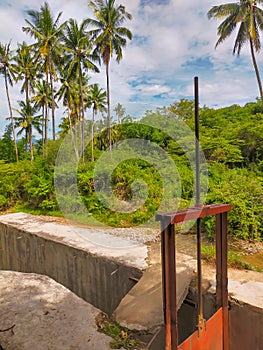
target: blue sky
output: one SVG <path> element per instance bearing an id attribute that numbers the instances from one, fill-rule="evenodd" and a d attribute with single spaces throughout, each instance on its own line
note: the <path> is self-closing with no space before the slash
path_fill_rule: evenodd
<path id="1" fill-rule="evenodd" d="M 111 95 L 113 108 L 119 101 L 125 107 L 128 114 L 139 116 L 147 109 L 154 109 L 159 106 L 168 106 L 181 98 L 193 98 L 193 79 L 196 74 L 200 79 L 200 104 L 212 107 L 219 107 L 234 104 L 243 104 L 250 101 L 254 101 L 258 94 L 258 89 L 248 47 L 244 47 L 240 57 L 233 57 L 232 52 L 234 36 L 221 45 L 215 50 L 214 46 L 217 39 L 216 30 L 219 22 L 207 19 L 207 11 L 214 5 L 221 4 L 221 0 L 119 0 L 133 16 L 132 21 L 126 23 L 133 33 L 134 39 L 125 47 L 123 60 L 118 64 L 112 59 L 111 66 Z M 42 1 L 34 0 L 0 0 L 0 41 L 5 44 L 11 40 L 14 49 L 18 42 L 29 41 L 29 37 L 22 32 L 26 10 L 31 9 L 39 10 Z M 63 12 L 62 21 L 72 17 L 80 21 L 92 15 L 88 7 L 88 0 L 53 0 L 48 2 L 55 17 L 61 11 Z M 2 132 L 4 120 L 8 113 L 2 77 L 0 83 L 0 132 Z M 91 82 L 98 82 L 105 88 L 105 73 L 103 65 L 100 73 L 93 76 Z M 17 86 L 11 90 L 12 106 L 17 107 L 16 101 L 23 98 L 19 92 L 19 87 Z M 260 70 L 263 62 L 262 53 L 257 57 Z M 62 114 L 61 108 L 57 113 L 58 116 Z"/>

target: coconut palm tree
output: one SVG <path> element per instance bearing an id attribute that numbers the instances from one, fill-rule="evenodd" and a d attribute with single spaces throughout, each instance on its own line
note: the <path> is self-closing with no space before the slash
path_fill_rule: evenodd
<path id="1" fill-rule="evenodd" d="M 14 56 L 14 60 L 16 65 L 17 72 L 18 72 L 17 76 L 17 80 L 23 80 L 22 86 L 21 89 L 21 93 L 25 93 L 26 97 L 26 101 L 29 101 L 30 97 L 30 92 L 34 91 L 33 90 L 35 81 L 38 74 L 36 62 L 34 60 L 32 55 L 32 51 L 28 45 L 24 41 L 22 44 L 18 44 L 17 54 Z"/>
<path id="2" fill-rule="evenodd" d="M 41 133 L 41 126 L 42 122 L 41 120 L 42 116 L 41 115 L 35 116 L 35 115 L 39 110 L 39 108 L 36 103 L 32 104 L 29 100 L 25 102 L 23 101 L 19 101 L 19 103 L 20 109 L 15 109 L 15 111 L 21 116 L 14 117 L 15 121 L 15 127 L 20 129 L 17 134 L 18 136 L 25 132 L 26 138 L 26 154 L 29 146 L 30 152 L 30 156 L 32 162 L 34 160 L 33 147 L 32 136 L 33 132 L 33 128 L 37 130 L 37 132 Z"/>
<path id="3" fill-rule="evenodd" d="M 13 87 L 13 81 L 15 78 L 15 74 L 16 72 L 13 64 L 11 63 L 13 59 L 13 53 L 10 49 L 10 43 L 11 45 L 10 41 L 9 44 L 4 44 L 0 43 L 0 72 L 4 77 L 6 94 L 8 103 L 10 117 L 11 121 L 14 144 L 14 145 L 16 157 L 16 161 L 18 162 L 18 152 L 16 138 L 14 119 L 13 116 L 11 103 L 9 91 L 9 85 Z"/>
<path id="4" fill-rule="evenodd" d="M 81 117 L 80 115 L 81 127 L 81 136 L 82 142 L 81 150 L 83 161 L 84 159 L 84 120 L 85 122 L 84 113 L 84 100 L 83 81 L 83 77 L 85 77 L 85 72 L 91 70 L 99 73 L 99 70 L 95 63 L 99 59 L 97 55 L 92 52 L 93 48 L 91 43 L 90 38 L 86 31 L 87 29 L 88 21 L 84 20 L 79 26 L 76 20 L 70 18 L 66 26 L 64 33 L 61 38 L 66 53 L 65 58 L 65 69 L 69 77 L 72 78 L 74 77 L 78 79 L 79 89 L 80 105 Z"/>
<path id="5" fill-rule="evenodd" d="M 97 114 L 98 111 L 102 111 L 100 112 L 106 111 L 106 91 L 101 88 L 100 89 L 98 84 L 92 84 L 89 88 L 89 92 L 87 98 L 87 105 L 92 107 L 92 118 L 91 139 L 91 145 L 92 154 L 91 156 L 93 162 L 94 160 L 94 128 L 95 118 Z"/>
<path id="6" fill-rule="evenodd" d="M 114 109 L 115 114 L 116 112 L 117 120 L 118 124 L 120 124 L 122 119 L 124 115 L 126 110 L 125 109 L 119 102 Z"/>
<path id="7" fill-rule="evenodd" d="M 127 39 L 132 39 L 132 35 L 131 31 L 123 26 L 123 24 L 126 19 L 131 20 L 132 16 L 125 9 L 124 5 L 116 5 L 114 0 L 95 0 L 93 1 L 89 1 L 89 5 L 93 10 L 95 19 L 89 19 L 89 24 L 95 28 L 90 31 L 95 41 L 96 48 L 94 52 L 98 52 L 104 63 L 106 68 L 107 111 L 107 114 L 109 146 L 111 151 L 111 132 L 110 128 L 111 124 L 110 107 L 110 87 L 109 66 L 111 57 L 115 54 L 116 56 L 116 61 L 119 63 L 123 56 L 122 53 L 122 48 L 126 46 Z"/>
<path id="8" fill-rule="evenodd" d="M 241 0 L 234 3 L 229 3 L 212 7 L 208 12 L 208 18 L 224 19 L 217 29 L 217 33 L 219 37 L 216 43 L 216 47 L 232 34 L 234 30 L 238 27 L 237 35 L 235 41 L 233 49 L 233 54 L 239 55 L 244 44 L 248 42 L 250 46 L 250 50 L 258 84 L 261 100 L 263 106 L 263 93 L 260 75 L 255 56 L 255 52 L 259 52 L 261 47 L 260 38 L 260 32 L 263 28 L 263 10 L 256 4 L 262 3 L 263 0 Z"/>
<path id="9" fill-rule="evenodd" d="M 40 80 L 36 82 L 35 83 L 34 92 L 34 96 L 32 96 L 32 101 L 36 103 L 39 108 L 42 108 L 42 117 L 43 115 L 42 122 L 42 147 L 47 142 L 48 136 L 48 128 L 49 114 L 49 110 L 52 106 L 52 96 L 50 88 L 51 87 L 47 85 L 45 80 Z"/>
<path id="10" fill-rule="evenodd" d="M 28 26 L 22 28 L 23 31 L 36 39 L 36 43 L 31 46 L 35 51 L 36 57 L 39 62 L 43 64 L 43 71 L 46 77 L 46 88 L 51 88 L 52 104 L 52 132 L 53 140 L 55 140 L 55 107 L 54 90 L 53 85 L 56 78 L 56 71 L 55 67 L 56 63 L 60 62 L 61 52 L 60 41 L 59 41 L 62 31 L 66 24 L 66 21 L 60 25 L 59 22 L 62 12 L 59 13 L 55 20 L 53 17 L 47 1 L 41 6 L 40 11 L 29 10 L 28 14 L 31 18 L 32 22 L 26 19 L 25 20 Z M 47 94 L 48 96 L 48 89 Z"/>
<path id="11" fill-rule="evenodd" d="M 60 134 L 63 138 L 70 130 L 71 137 L 75 152 L 77 161 L 79 159 L 79 155 L 78 148 L 76 143 L 75 134 L 76 130 L 73 127 L 78 123 L 79 117 L 79 107 L 80 103 L 79 94 L 79 84 L 73 79 L 64 73 L 64 76 L 60 77 L 61 85 L 57 93 L 58 101 L 62 100 L 63 104 L 66 108 L 67 118 L 63 118 L 63 120 L 60 126 L 61 131 Z M 63 75 L 64 70 L 60 73 Z"/>

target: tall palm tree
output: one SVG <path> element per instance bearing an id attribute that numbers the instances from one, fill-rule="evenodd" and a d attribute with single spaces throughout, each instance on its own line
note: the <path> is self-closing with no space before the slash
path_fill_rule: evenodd
<path id="1" fill-rule="evenodd" d="M 12 51 L 10 49 L 10 43 L 11 45 L 10 41 L 9 44 L 4 44 L 0 43 L 0 72 L 4 77 L 6 94 L 8 103 L 10 117 L 11 121 L 13 137 L 15 150 L 16 160 L 18 163 L 18 151 L 16 139 L 15 127 L 10 97 L 9 90 L 9 85 L 13 87 L 13 81 L 15 78 L 15 72 L 16 74 L 13 64 L 12 66 L 13 55 Z"/>
<path id="2" fill-rule="evenodd" d="M 95 118 L 97 114 L 98 111 L 105 111 L 106 109 L 106 92 L 104 89 L 100 88 L 98 84 L 92 84 L 89 88 L 89 93 L 87 97 L 87 104 L 92 107 L 92 118 L 91 139 L 91 143 L 92 154 L 91 156 L 93 162 L 94 160 L 94 128 Z"/>
<path id="3" fill-rule="evenodd" d="M 26 136 L 26 154 L 28 149 L 29 144 L 31 162 L 32 161 L 34 160 L 33 147 L 33 143 L 32 139 L 33 129 L 34 127 L 40 134 L 41 132 L 41 115 L 36 116 L 34 115 L 38 112 L 39 108 L 36 103 L 32 104 L 29 100 L 25 102 L 23 101 L 19 101 L 19 103 L 20 109 L 18 109 L 14 110 L 21 116 L 14 117 L 15 121 L 15 127 L 20 127 L 20 129 L 17 134 L 18 136 L 25 132 Z"/>
<path id="4" fill-rule="evenodd" d="M 32 18 L 32 22 L 26 19 L 27 27 L 23 27 L 22 30 L 36 39 L 36 43 L 32 46 L 35 50 L 36 56 L 41 63 L 43 63 L 43 68 L 46 78 L 46 89 L 50 86 L 52 98 L 52 136 L 55 141 L 55 104 L 53 83 L 56 76 L 55 64 L 60 61 L 61 51 L 60 43 L 59 39 L 66 22 L 65 22 L 60 25 L 59 22 L 62 12 L 59 13 L 55 20 L 53 17 L 47 1 L 40 7 L 40 11 L 29 10 L 28 15 Z"/>
<path id="5" fill-rule="evenodd" d="M 83 82 L 83 78 L 88 70 L 99 72 L 99 70 L 95 63 L 98 59 L 98 56 L 91 52 L 93 48 L 89 37 L 86 32 L 88 23 L 85 19 L 79 26 L 76 20 L 70 18 L 66 26 L 64 33 L 61 39 L 64 45 L 66 56 L 65 58 L 66 66 L 65 68 L 69 77 L 77 77 L 79 86 L 80 105 L 81 117 L 80 115 L 81 127 L 81 148 L 82 158 L 84 161 L 84 120 L 85 122 L 84 113 L 84 103 Z"/>
<path id="6" fill-rule="evenodd" d="M 259 71 L 255 56 L 255 52 L 259 52 L 261 47 L 260 38 L 260 32 L 263 28 L 263 10 L 256 5 L 262 3 L 263 0 L 241 0 L 234 3 L 229 3 L 212 7 L 208 12 L 208 19 L 214 18 L 219 19 L 225 18 L 218 28 L 217 31 L 219 38 L 216 43 L 216 47 L 232 34 L 238 25 L 238 30 L 233 49 L 233 54 L 239 55 L 243 46 L 247 42 L 249 42 L 251 55 L 256 75 L 257 80 L 262 103 L 263 106 L 263 93 L 261 80 Z"/>
<path id="7" fill-rule="evenodd" d="M 116 113 L 118 124 L 120 124 L 122 119 L 124 115 L 126 110 L 125 109 L 122 105 L 123 104 L 118 103 L 114 109 L 115 114 Z"/>
<path id="8" fill-rule="evenodd" d="M 18 72 L 17 76 L 17 80 L 23 80 L 22 86 L 21 89 L 21 93 L 25 93 L 26 97 L 26 101 L 29 101 L 30 96 L 30 92 L 32 92 L 34 87 L 35 80 L 38 73 L 37 68 L 36 62 L 34 60 L 32 56 L 32 51 L 28 45 L 24 41 L 22 44 L 18 44 L 17 54 L 14 56 L 14 60 L 16 65 L 17 72 Z"/>
<path id="9" fill-rule="evenodd" d="M 62 100 L 63 104 L 66 108 L 67 116 L 60 125 L 61 130 L 60 134 L 63 138 L 70 130 L 71 137 L 75 152 L 77 161 L 79 159 L 79 155 L 75 137 L 75 131 L 72 127 L 78 123 L 79 115 L 79 95 L 78 90 L 79 92 L 79 87 L 75 79 L 70 78 L 64 71 L 60 73 L 62 75 L 60 79 L 61 85 L 57 92 L 58 100 Z M 64 72 L 64 77 L 63 75 Z"/>
<path id="10" fill-rule="evenodd" d="M 101 56 L 106 68 L 107 114 L 109 146 L 111 151 L 111 137 L 110 96 L 110 89 L 109 66 L 111 57 L 115 54 L 116 56 L 116 61 L 119 63 L 123 56 L 122 53 L 122 48 L 126 46 L 127 39 L 132 39 L 132 35 L 131 31 L 123 26 L 123 24 L 126 19 L 131 20 L 132 16 L 125 9 L 124 5 L 115 5 L 115 0 L 95 0 L 93 1 L 89 1 L 89 5 L 93 10 L 95 19 L 89 19 L 89 23 L 94 29 L 90 31 L 95 41 L 96 48 L 95 50 Z"/>
<path id="11" fill-rule="evenodd" d="M 46 81 L 44 80 L 40 80 L 36 82 L 35 81 L 34 94 L 32 97 L 32 101 L 36 103 L 39 108 L 42 108 L 42 117 L 43 115 L 42 123 L 42 147 L 47 142 L 48 136 L 48 130 L 49 112 L 49 108 L 52 107 L 52 96 L 50 86 L 47 86 Z"/>

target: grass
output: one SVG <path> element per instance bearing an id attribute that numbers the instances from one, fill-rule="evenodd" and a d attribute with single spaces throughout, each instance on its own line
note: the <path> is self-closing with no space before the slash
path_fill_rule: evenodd
<path id="1" fill-rule="evenodd" d="M 232 251 L 228 251 L 228 267 L 230 267 L 238 269 L 244 269 L 262 272 L 262 269 L 256 267 L 242 260 L 242 258 L 239 254 Z M 215 264 L 216 262 L 216 247 L 211 245 L 212 246 L 205 246 L 203 245 L 201 249 L 201 256 L 204 261 Z"/>
<path id="2" fill-rule="evenodd" d="M 99 331 L 109 336 L 114 339 L 110 343 L 110 349 L 118 349 L 123 348 L 127 350 L 142 350 L 146 349 L 146 344 L 137 339 L 135 335 L 126 327 L 122 327 L 119 323 L 112 320 L 104 313 L 100 313 L 96 318 L 96 323 L 98 327 L 98 331 Z"/>

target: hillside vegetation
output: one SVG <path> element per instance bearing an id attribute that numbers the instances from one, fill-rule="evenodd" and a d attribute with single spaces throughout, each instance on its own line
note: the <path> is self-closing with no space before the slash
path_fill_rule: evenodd
<path id="1" fill-rule="evenodd" d="M 109 174 L 110 162 L 103 163 L 98 169 L 96 165 L 101 156 L 106 153 L 108 142 L 107 128 L 95 126 L 96 133 L 93 144 L 89 143 L 85 149 L 85 161 L 80 160 L 77 164 L 77 184 L 80 197 L 76 201 L 71 194 L 71 178 L 75 177 L 74 170 L 70 166 L 63 172 L 58 171 L 56 181 L 64 184 L 59 195 L 63 198 L 58 201 L 54 186 L 54 172 L 57 154 L 64 136 L 55 141 L 48 140 L 43 150 L 42 142 L 34 143 L 34 161 L 30 161 L 30 155 L 25 153 L 25 139 L 21 139 L 18 143 L 20 161 L 16 163 L 10 125 L 0 140 L 0 210 L 21 210 L 41 214 L 61 215 L 60 207 L 63 206 L 63 213 L 73 218 L 78 216 L 81 209 L 79 199 L 88 211 L 88 215 L 84 211 L 81 215 L 92 223 L 94 219 L 104 224 L 126 227 L 154 221 L 155 212 L 163 208 L 169 210 L 186 207 L 193 204 L 194 190 L 194 133 L 188 130 L 194 128 L 193 101 L 183 99 L 169 107 L 146 112 L 144 116 L 138 121 L 127 118 L 128 123 L 113 124 L 111 134 L 113 146 L 113 155 L 120 161 Z M 229 215 L 229 233 L 240 238 L 263 240 L 263 116 L 261 104 L 255 101 L 242 107 L 237 105 L 216 109 L 204 107 L 200 108 L 200 143 L 206 162 L 209 184 L 205 203 L 231 203 L 233 208 Z M 111 203 L 107 203 L 107 176 L 110 176 L 110 186 L 113 196 L 118 202 L 123 204 L 122 208 L 114 210 Z M 203 230 L 210 236 L 214 230 L 214 220 L 209 218 L 203 221 Z M 136 209 L 124 209 L 127 201 L 136 205 Z M 94 180 L 94 170 L 96 177 L 103 173 L 106 178 L 100 177 L 99 183 Z M 123 158 L 123 151 L 131 155 L 129 159 Z M 91 123 L 87 122 L 87 133 L 91 132 Z M 134 147 L 140 150 L 140 154 L 132 152 Z M 176 172 L 170 167 L 173 162 L 176 167 Z M 124 143 L 125 140 L 132 140 L 132 144 Z M 91 153 L 94 146 L 94 152 L 93 161 Z"/>

